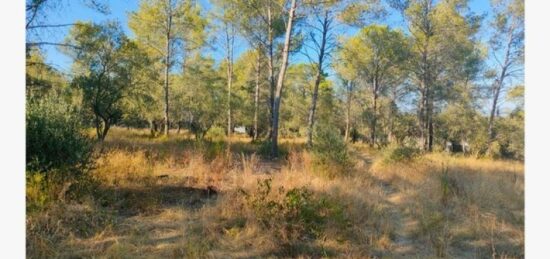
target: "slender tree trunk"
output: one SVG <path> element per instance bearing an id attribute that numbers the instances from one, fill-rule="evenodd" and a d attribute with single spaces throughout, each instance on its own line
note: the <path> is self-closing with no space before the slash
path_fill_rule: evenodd
<path id="1" fill-rule="evenodd" d="M 431 78 L 429 72 L 424 76 L 426 76 L 425 85 L 426 89 L 425 100 L 425 130 L 427 134 L 424 145 L 424 149 L 431 153 L 433 144 L 433 111 L 434 97 L 433 92 L 431 88 Z"/>
<path id="2" fill-rule="evenodd" d="M 307 144 L 311 147 L 313 143 L 312 138 L 315 120 L 315 115 L 318 96 L 318 92 L 321 79 L 323 75 L 323 63 L 325 55 L 325 49 L 328 31 L 329 31 L 329 12 L 327 9 L 324 14 L 324 18 L 322 24 L 322 36 L 318 59 L 316 76 L 314 88 L 312 98 L 311 106 L 309 110 L 308 122 L 307 139 Z"/>
<path id="3" fill-rule="evenodd" d="M 260 49 L 258 48 L 255 71 L 255 87 L 254 104 L 254 108 L 253 129 L 253 141 L 256 141 L 258 138 L 258 110 L 259 98 L 260 78 Z"/>
<path id="4" fill-rule="evenodd" d="M 104 141 L 109 130 L 111 125 L 109 121 L 104 119 L 103 126 L 102 134 L 101 137 L 101 141 Z"/>
<path id="5" fill-rule="evenodd" d="M 291 5 L 289 12 L 288 21 L 286 30 L 285 41 L 283 49 L 282 57 L 282 61 L 276 88 L 275 93 L 273 107 L 273 117 L 271 142 L 271 152 L 273 157 L 276 157 L 278 154 L 278 138 L 279 116 L 279 109 L 281 100 L 281 96 L 284 80 L 285 75 L 288 64 L 289 51 L 291 40 L 294 19 L 296 7 L 296 0 L 292 0 Z"/>
<path id="6" fill-rule="evenodd" d="M 489 143 L 493 141 L 495 136 L 494 127 L 494 122 L 496 113 L 498 108 L 497 106 L 505 79 L 506 79 L 508 71 L 508 67 L 510 66 L 510 61 L 511 49 L 513 41 L 513 35 L 514 34 L 510 33 L 506 51 L 505 56 L 505 60 L 502 67 L 501 72 L 493 87 L 493 96 L 490 115 L 489 119 L 488 132 L 488 139 Z"/>
<path id="7" fill-rule="evenodd" d="M 233 51 L 234 35 L 232 30 L 231 33 L 228 25 L 226 28 L 226 36 L 227 58 L 226 56 L 227 64 L 227 103 L 228 107 L 227 114 L 227 136 L 230 136 L 232 132 L 232 124 L 231 97 L 231 93 L 233 77 Z"/>
<path id="8" fill-rule="evenodd" d="M 493 140 L 495 136 L 494 131 L 494 121 L 496 116 L 497 104 L 499 99 L 500 91 L 500 87 L 502 86 L 495 86 L 494 93 L 492 101 L 491 110 L 489 119 L 488 132 L 488 138 L 489 144 Z M 499 85 L 500 85 L 500 82 L 495 83 Z"/>
<path id="9" fill-rule="evenodd" d="M 421 98 L 420 115 L 419 113 L 420 121 L 420 131 L 421 137 L 420 137 L 423 149 L 426 150 L 428 149 L 428 137 L 429 133 L 427 132 L 428 126 L 428 114 L 429 84 L 427 75 L 428 71 L 427 72 L 428 67 L 427 65 L 428 59 L 427 48 L 426 44 L 422 53 L 422 63 L 421 86 Z"/>
<path id="10" fill-rule="evenodd" d="M 272 11 L 271 1 L 269 1 L 267 10 L 268 14 L 268 25 L 267 23 L 268 31 L 268 47 L 267 45 L 268 53 L 268 73 L 270 89 L 269 102 L 270 120 L 269 124 L 272 125 L 274 118 L 274 113 L 273 109 L 274 105 L 275 86 L 274 67 L 274 58 L 273 43 L 274 39 Z M 269 128 L 269 137 L 272 138 L 273 128 Z"/>
<path id="11" fill-rule="evenodd" d="M 96 113 L 95 116 L 95 120 L 96 132 L 98 140 L 102 140 L 101 133 L 102 135 L 101 130 L 101 122 L 99 117 Z"/>
<path id="12" fill-rule="evenodd" d="M 395 111 L 397 96 L 397 90 L 394 86 L 392 93 L 391 101 L 391 105 L 389 117 L 388 122 L 388 139 L 389 143 L 391 143 L 395 142 L 394 125 L 394 118 L 396 115 Z"/>
<path id="13" fill-rule="evenodd" d="M 433 95 L 429 95 L 430 99 L 427 101 L 429 102 L 428 105 L 428 150 L 430 153 L 433 149 L 434 130 L 433 119 L 433 106 L 434 104 Z"/>
<path id="14" fill-rule="evenodd" d="M 424 148 L 425 147 L 424 142 L 426 135 L 425 128 L 426 130 L 425 117 L 424 118 L 425 110 L 426 104 L 425 106 L 426 100 L 426 87 L 425 89 L 424 84 L 422 81 L 421 85 L 420 96 L 420 107 L 418 107 L 419 112 L 418 115 L 418 128 L 420 132 L 420 143 L 422 144 L 422 148 Z"/>
<path id="15" fill-rule="evenodd" d="M 168 16 L 167 25 L 166 41 L 165 52 L 166 50 L 165 59 L 164 84 L 164 134 L 168 136 L 169 134 L 169 75 L 170 65 L 171 35 L 172 17 L 171 12 Z"/>
<path id="16" fill-rule="evenodd" d="M 371 128 L 370 145 L 373 146 L 376 144 L 376 134 L 377 114 L 377 110 L 378 90 L 378 82 L 377 78 L 373 78 L 373 114 L 371 122 Z"/>
<path id="17" fill-rule="evenodd" d="M 429 134 L 428 130 L 429 126 L 429 107 L 428 109 L 429 101 L 429 88 L 426 86 L 424 90 L 424 94 L 423 107 L 424 111 L 423 112 L 424 116 L 423 117 L 423 136 L 424 134 L 423 141 L 423 149 L 427 151 L 428 149 L 428 144 Z"/>
<path id="18" fill-rule="evenodd" d="M 150 132 L 151 136 L 154 137 L 155 135 L 154 125 L 152 120 L 147 121 L 149 122 Z"/>
<path id="19" fill-rule="evenodd" d="M 314 90 L 312 95 L 312 99 L 311 106 L 309 110 L 308 118 L 307 139 L 307 144 L 310 148 L 313 145 L 312 138 L 314 126 L 314 118 L 316 110 L 316 106 L 318 97 L 318 90 L 321 78 L 321 71 L 318 70 L 317 73 L 315 81 Z"/>
<path id="20" fill-rule="evenodd" d="M 349 140 L 351 119 L 351 108 L 352 88 L 352 81 L 348 81 L 347 84 L 348 84 L 346 88 L 347 88 L 347 92 L 346 109 L 346 116 L 345 121 L 346 125 L 345 130 L 345 140 L 346 142 Z"/>

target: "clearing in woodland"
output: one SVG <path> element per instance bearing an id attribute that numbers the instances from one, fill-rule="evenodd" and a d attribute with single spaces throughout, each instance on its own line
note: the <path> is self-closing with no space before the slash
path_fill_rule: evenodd
<path id="1" fill-rule="evenodd" d="M 360 144 L 349 144 L 349 162 L 345 167 L 320 165 L 316 162 L 319 155 L 305 147 L 305 139 L 282 139 L 281 151 L 286 154 L 277 160 L 267 160 L 263 155 L 262 144 L 253 144 L 247 139 L 234 136 L 230 142 L 195 141 L 186 133 L 172 135 L 169 139 L 161 137 L 151 138 L 145 130 L 114 128 L 104 143 L 98 144 L 98 160 L 86 183 L 76 183 L 39 190 L 35 188 L 39 180 L 29 181 L 27 191 L 27 255 L 31 258 L 60 257 L 157 258 L 256 258 L 277 257 L 416 258 L 446 257 L 461 258 L 522 258 L 524 254 L 524 176 L 522 163 L 431 153 L 400 161 L 387 160 L 387 154 Z M 47 202 L 45 196 L 54 194 L 60 196 Z M 74 198 L 72 193 L 81 193 L 82 197 Z"/>

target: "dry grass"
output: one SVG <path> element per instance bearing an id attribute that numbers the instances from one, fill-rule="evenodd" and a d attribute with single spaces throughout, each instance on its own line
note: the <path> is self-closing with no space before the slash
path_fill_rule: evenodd
<path id="1" fill-rule="evenodd" d="M 428 244 L 434 255 L 455 257 L 500 258 L 520 258 L 524 256 L 524 187 L 523 166 L 520 162 L 487 160 L 441 154 L 429 154 L 411 163 L 388 165 L 376 162 L 371 171 L 374 177 L 395 188 L 394 192 L 399 194 L 399 205 L 404 213 L 415 219 L 416 227 L 409 233 L 420 243 Z"/>
<path id="2" fill-rule="evenodd" d="M 358 258 L 381 257 L 408 257 L 523 258 L 523 200 L 524 194 L 523 165 L 517 162 L 485 160 L 436 154 L 425 155 L 411 162 L 388 164 L 381 163 L 380 154 L 360 145 L 352 147 L 354 167 L 334 178 L 327 178 L 317 171 L 312 154 L 303 148 L 303 140 L 288 140 L 284 147 L 289 153 L 284 159 L 269 161 L 259 156 L 260 146 L 241 136 L 233 136 L 231 144 L 206 142 L 198 144 L 186 133 L 164 138 L 148 138 L 148 131 L 114 128 L 104 145 L 99 147 L 104 152 L 92 174 L 98 183 L 97 188 L 81 202 L 56 202 L 35 213 L 28 214 L 27 251 L 30 258 L 57 257 L 163 258 L 189 258 L 340 257 Z M 318 208 L 317 215 L 300 214 L 300 207 L 288 207 L 288 192 L 307 189 L 311 194 L 301 206 Z M 271 190 L 263 203 L 258 181 L 271 178 Z M 323 218 L 311 234 L 305 221 L 318 216 Z M 276 215 L 264 214 L 269 203 L 282 206 Z M 265 215 L 271 215 L 268 221 L 262 220 Z"/>

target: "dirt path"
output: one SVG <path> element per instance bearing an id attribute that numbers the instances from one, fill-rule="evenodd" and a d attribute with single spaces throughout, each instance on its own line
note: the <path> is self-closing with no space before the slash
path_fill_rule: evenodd
<path id="1" fill-rule="evenodd" d="M 188 251 L 181 250 L 189 242 L 188 237 L 197 235 L 190 234 L 197 219 L 200 215 L 196 213 L 201 207 L 216 202 L 216 195 L 211 195 L 208 189 L 193 187 L 195 181 L 189 176 L 185 176 L 180 170 L 166 171 L 159 175 L 155 175 L 158 179 L 155 185 L 144 188 L 119 190 L 119 194 L 142 204 L 129 203 L 132 207 L 123 209 L 123 211 L 137 210 L 129 215 L 119 215 L 116 224 L 110 233 L 97 237 L 91 248 L 89 242 L 81 246 L 81 250 L 71 254 L 85 257 L 99 255 L 107 255 L 111 257 L 121 257 L 128 254 L 139 255 L 138 258 L 171 258 L 184 257 Z M 392 241 L 390 247 L 381 253 L 392 258 L 426 258 L 420 254 L 424 250 L 420 244 L 414 240 L 412 234 L 416 228 L 416 220 L 406 212 L 406 197 L 401 190 L 390 182 L 378 178 L 369 172 L 373 159 L 366 153 L 354 149 L 351 154 L 359 159 L 358 169 L 366 171 L 366 175 L 376 184 L 380 186 L 382 200 L 394 230 L 391 236 Z M 272 161 L 260 159 L 255 167 L 250 169 L 253 173 L 270 174 L 280 172 L 282 165 L 281 161 Z M 153 210 L 147 209 L 148 213 L 138 213 L 143 207 L 153 206 Z"/>
<path id="2" fill-rule="evenodd" d="M 392 258 L 425 258 L 420 253 L 421 249 L 420 245 L 414 241 L 413 234 L 417 227 L 418 221 L 406 212 L 407 206 L 405 196 L 398 187 L 394 186 L 391 182 L 381 179 L 369 173 L 369 178 L 379 185 L 382 190 L 385 204 L 391 216 L 390 216 L 395 228 L 394 236 L 392 238 L 393 243 L 391 247 L 391 252 Z M 353 150 L 352 154 L 356 156 L 361 164 L 358 166 L 365 167 L 366 172 L 369 172 L 373 159 L 367 154 L 358 150 Z"/>
<path id="3" fill-rule="evenodd" d="M 392 248 L 392 252 L 394 256 L 404 258 L 409 258 L 418 254 L 418 247 L 415 243 L 412 234 L 415 230 L 417 226 L 417 221 L 407 213 L 403 211 L 404 205 L 405 207 L 403 194 L 396 190 L 395 190 L 393 186 L 383 186 L 386 195 L 392 217 L 392 221 L 396 223 L 396 228 L 393 247 Z"/>

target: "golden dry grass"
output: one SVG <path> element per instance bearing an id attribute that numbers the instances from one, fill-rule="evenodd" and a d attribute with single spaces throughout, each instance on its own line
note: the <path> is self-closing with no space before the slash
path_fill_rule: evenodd
<path id="1" fill-rule="evenodd" d="M 207 258 L 324 257 L 367 258 L 371 257 L 410 258 L 452 257 L 473 258 L 523 258 L 524 194 L 523 166 L 520 162 L 487 160 L 439 154 L 425 155 L 411 162 L 389 164 L 381 163 L 380 153 L 359 145 L 351 147 L 354 167 L 340 177 L 326 178 L 314 164 L 312 155 L 303 148 L 303 140 L 286 140 L 287 157 L 270 162 L 259 155 L 260 146 L 241 136 L 233 136 L 231 144 L 195 143 L 187 133 L 175 134 L 168 138 L 149 138 L 147 131 L 115 128 L 102 147 L 103 151 L 92 174 L 98 183 L 93 194 L 79 202 L 58 202 L 27 216 L 27 253 L 30 258 L 57 257 L 162 258 Z M 325 199 L 327 207 L 343 211 L 341 216 L 325 215 L 323 226 L 315 236 L 299 235 L 287 229 L 304 226 L 289 225 L 282 217 L 274 217 L 267 227 L 261 220 L 262 216 L 249 200 L 259 197 L 258 180 L 272 179 L 269 200 L 284 204 L 286 191 L 305 187 L 312 192 L 311 204 Z"/>

